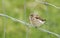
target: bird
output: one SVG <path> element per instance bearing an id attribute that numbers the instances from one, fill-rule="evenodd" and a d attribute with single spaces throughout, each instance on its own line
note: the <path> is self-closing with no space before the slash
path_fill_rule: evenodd
<path id="1" fill-rule="evenodd" d="M 41 18 L 37 13 L 31 13 L 29 16 L 30 23 L 35 27 L 37 28 L 41 26 L 41 25 L 45 23 L 46 19 Z"/>

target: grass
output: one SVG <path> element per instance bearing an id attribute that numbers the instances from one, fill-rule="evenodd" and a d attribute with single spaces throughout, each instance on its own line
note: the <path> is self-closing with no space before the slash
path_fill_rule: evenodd
<path id="1" fill-rule="evenodd" d="M 5 6 L 4 10 L 5 8 L 5 13 L 4 12 L 2 6 L 3 8 L 2 4 L 2 0 L 0 0 L 0 13 L 7 14 L 8 15 L 15 18 L 25 21 L 29 23 L 29 13 L 30 15 L 31 11 L 36 10 L 40 13 L 38 14 L 42 16 L 42 17 L 47 19 L 46 24 L 45 24 L 42 26 L 40 27 L 50 31 L 60 34 L 60 10 L 55 8 L 51 6 L 48 6 L 48 12 L 46 12 L 47 10 L 46 11 L 46 6 L 41 4 L 36 4 L 38 5 L 32 8 L 30 3 L 33 3 L 35 1 L 33 0 L 34 1 L 30 0 L 27 0 L 26 3 L 26 7 L 27 5 L 26 10 L 26 18 L 25 20 L 24 11 L 24 0 L 5 0 L 4 3 L 4 8 Z M 0 15 L 0 29 L 1 27 L 0 32 L 0 38 L 3 38 L 4 37 L 3 33 L 4 35 L 4 25 L 6 22 L 6 38 L 26 38 L 26 31 L 27 27 L 23 24 L 16 22 L 15 22 L 8 18 L 2 17 Z M 38 29 L 31 27 L 29 33 L 28 34 L 28 38 L 57 38 L 57 37 L 51 34 L 40 31 Z M 46 0 L 49 2 L 58 6 L 59 6 L 59 4 L 60 2 L 55 0 L 48 0 L 50 1 Z M 35 4 L 33 4 L 33 5 L 34 5 Z"/>

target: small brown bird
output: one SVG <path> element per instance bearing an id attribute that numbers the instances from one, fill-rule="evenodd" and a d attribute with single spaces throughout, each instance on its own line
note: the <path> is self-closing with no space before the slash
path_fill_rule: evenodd
<path id="1" fill-rule="evenodd" d="M 39 15 L 35 13 L 31 13 L 29 17 L 30 22 L 34 27 L 38 27 L 45 23 L 46 19 L 42 19 Z"/>

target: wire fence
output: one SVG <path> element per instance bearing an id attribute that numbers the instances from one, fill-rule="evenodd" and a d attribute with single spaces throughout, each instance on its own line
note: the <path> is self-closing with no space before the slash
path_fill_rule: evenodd
<path id="1" fill-rule="evenodd" d="M 12 20 L 20 23 L 25 24 L 28 26 L 33 26 L 30 24 L 25 22 L 14 18 L 4 14 L 0 14 L 0 16 L 6 17 L 11 19 Z M 38 30 L 42 30 L 41 31 L 49 33 L 54 35 L 58 37 L 59 38 L 60 38 L 60 35 L 53 32 L 51 32 L 47 30 L 40 28 L 38 28 Z M 4 32 L 5 32 L 5 31 L 4 30 Z M 27 31 L 27 33 L 28 33 L 28 32 Z M 5 34 L 4 35 L 5 37 Z"/>
<path id="2" fill-rule="evenodd" d="M 4 31 L 3 35 L 4 37 L 2 38 L 6 38 L 6 30 L 7 18 L 3 18 L 5 19 L 4 22 Z M 4 3 L 6 2 L 3 0 L 2 1 L 2 5 L 3 13 L 6 14 L 5 7 Z"/>
<path id="3" fill-rule="evenodd" d="M 26 22 L 27 17 L 26 19 L 26 0 L 24 0 L 24 11 L 25 21 L 23 20 L 19 20 L 10 16 L 6 15 L 6 13 L 4 5 L 4 0 L 2 0 L 2 7 L 4 14 L 0 13 L 1 18 L 2 17 L 6 17 L 3 19 L 7 19 L 5 20 L 4 21 L 4 38 L 6 38 L 6 26 L 7 22 L 6 22 L 9 17 L 12 21 L 13 21 L 21 23 L 25 25 L 26 27 L 27 25 L 26 32 L 26 38 L 28 38 L 30 26 L 31 27 L 35 28 L 30 24 Z M 58 7 L 54 5 L 47 2 L 43 2 L 43 1 L 36 0 L 37 3 L 40 3 L 46 5 L 46 13 L 48 16 L 48 6 L 47 5 L 53 6 L 54 7 L 58 9 L 60 9 L 60 7 Z M 50 34 L 54 35 L 58 38 L 60 38 L 60 35 L 56 33 L 52 32 L 42 28 L 36 28 L 39 30 L 43 32 L 46 32 Z"/>

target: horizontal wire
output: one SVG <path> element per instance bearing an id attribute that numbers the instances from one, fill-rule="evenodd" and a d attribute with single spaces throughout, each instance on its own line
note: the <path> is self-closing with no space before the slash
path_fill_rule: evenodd
<path id="1" fill-rule="evenodd" d="M 0 16 L 6 17 L 12 19 L 12 20 L 20 23 L 25 24 L 28 26 L 32 26 L 32 25 L 28 23 L 17 19 L 10 16 L 4 14 L 0 14 Z M 44 31 L 42 32 L 46 32 L 54 35 L 58 37 L 59 38 L 60 38 L 60 35 L 50 31 L 40 28 L 37 29 Z"/>
<path id="2" fill-rule="evenodd" d="M 57 7 L 57 6 L 47 2 L 43 1 L 35 0 L 38 4 L 39 3 L 43 4 L 52 6 L 58 9 L 60 9 L 60 7 Z"/>

